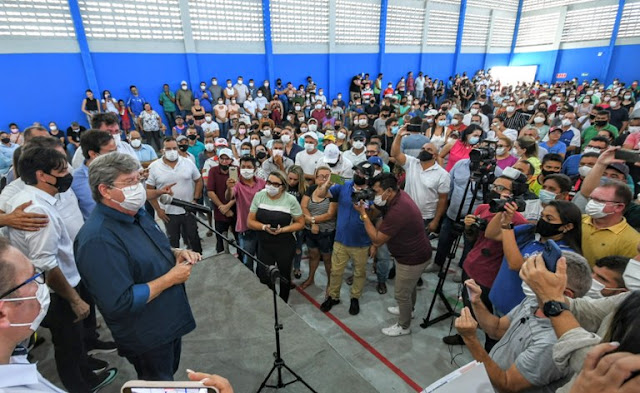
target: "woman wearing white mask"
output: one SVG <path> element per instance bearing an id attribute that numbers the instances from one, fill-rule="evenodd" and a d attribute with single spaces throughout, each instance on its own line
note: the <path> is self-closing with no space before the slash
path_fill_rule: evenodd
<path id="1" fill-rule="evenodd" d="M 430 138 L 430 142 L 434 144 L 440 152 L 447 142 L 449 133 L 451 132 L 447 126 L 446 113 L 439 113 L 435 118 L 429 129 L 428 127 L 426 136 Z"/>
<path id="2" fill-rule="evenodd" d="M 296 239 L 294 233 L 303 229 L 305 221 L 300 205 L 295 196 L 288 193 L 288 181 L 280 171 L 269 173 L 266 183 L 265 189 L 255 194 L 249 210 L 247 221 L 248 228 L 256 232 L 259 240 L 257 255 L 262 262 L 268 265 L 277 265 L 282 278 L 290 280 L 292 269 L 292 264 L 296 250 Z M 289 283 L 283 282 L 280 286 L 280 297 L 287 303 L 290 289 Z M 266 271 L 262 266 L 258 266 L 258 275 L 263 283 L 272 286 Z"/>
<path id="3" fill-rule="evenodd" d="M 541 140 L 546 136 L 549 130 L 549 125 L 548 116 L 546 112 L 542 111 L 537 111 L 531 118 L 529 123 L 531 127 L 535 128 L 538 132 L 539 138 Z"/>

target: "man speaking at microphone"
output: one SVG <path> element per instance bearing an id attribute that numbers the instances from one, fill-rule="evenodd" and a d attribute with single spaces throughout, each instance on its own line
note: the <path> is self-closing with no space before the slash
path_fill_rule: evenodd
<path id="1" fill-rule="evenodd" d="M 178 144 L 175 139 L 171 137 L 165 139 L 163 144 L 164 152 L 162 159 L 153 162 L 149 167 L 149 174 L 146 184 L 148 189 L 160 189 L 173 184 L 173 198 L 189 202 L 194 202 L 202 197 L 203 187 L 203 182 L 200 172 L 192 161 L 178 155 Z M 171 246 L 177 249 L 180 245 L 180 237 L 182 232 L 186 246 L 195 252 L 202 253 L 202 247 L 195 218 L 179 206 L 162 204 L 157 200 L 149 200 L 159 216 L 164 222 Z"/>
<path id="2" fill-rule="evenodd" d="M 112 333 L 120 355 L 126 357 L 134 366 L 140 380 L 172 380 L 179 364 L 181 348 L 181 338 L 195 328 L 195 323 L 183 284 L 190 276 L 192 266 L 202 257 L 196 252 L 171 248 L 166 236 L 143 207 L 146 200 L 146 191 L 139 176 L 138 162 L 129 155 L 114 152 L 96 158 L 89 167 L 89 179 L 92 195 L 97 205 L 76 237 L 74 247 L 76 262 L 81 277 Z"/>

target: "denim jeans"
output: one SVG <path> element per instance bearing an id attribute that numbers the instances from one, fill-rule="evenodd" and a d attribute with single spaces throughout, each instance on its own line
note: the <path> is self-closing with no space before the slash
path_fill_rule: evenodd
<path id="1" fill-rule="evenodd" d="M 258 237 L 256 231 L 249 230 L 239 234 L 239 244 L 241 248 L 251 255 L 256 255 L 258 243 Z M 254 270 L 254 260 L 243 254 L 242 259 L 244 264 L 252 271 Z"/>
<path id="2" fill-rule="evenodd" d="M 220 132 L 220 137 L 226 139 L 227 139 L 228 135 L 229 122 L 217 122 Z"/>
<path id="3" fill-rule="evenodd" d="M 302 246 L 304 242 L 304 231 L 299 231 L 295 233 L 296 239 L 296 251 L 295 255 L 293 259 L 293 268 L 297 270 L 299 270 L 301 265 L 302 253 Z"/>
<path id="4" fill-rule="evenodd" d="M 378 283 L 386 283 L 388 277 L 390 266 L 392 262 L 390 253 L 386 243 L 378 247 L 376 257 L 376 272 Z"/>

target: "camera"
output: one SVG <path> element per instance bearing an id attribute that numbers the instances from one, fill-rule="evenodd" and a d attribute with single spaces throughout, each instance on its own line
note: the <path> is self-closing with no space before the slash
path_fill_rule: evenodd
<path id="1" fill-rule="evenodd" d="M 488 220 L 478 217 L 476 217 L 476 221 L 472 224 L 470 226 L 469 230 L 480 232 L 485 231 L 488 224 Z"/>
<path id="2" fill-rule="evenodd" d="M 493 146 L 489 146 L 487 147 L 478 147 L 471 150 L 469 154 L 470 164 L 470 169 L 472 173 L 477 174 L 487 174 L 492 172 L 495 170 L 496 160 L 496 154 L 495 150 Z"/>
<path id="3" fill-rule="evenodd" d="M 514 202 L 517 204 L 517 212 L 521 212 L 525 211 L 526 206 L 526 202 L 522 196 L 517 196 L 515 197 L 511 197 L 507 199 L 491 199 L 489 202 L 489 211 L 492 213 L 496 213 L 505 211 L 505 206 L 507 203 Z"/>
<path id="4" fill-rule="evenodd" d="M 360 201 L 373 201 L 375 197 L 376 192 L 369 188 L 364 188 L 366 189 L 354 190 L 352 193 L 351 199 L 353 203 L 356 203 Z"/>

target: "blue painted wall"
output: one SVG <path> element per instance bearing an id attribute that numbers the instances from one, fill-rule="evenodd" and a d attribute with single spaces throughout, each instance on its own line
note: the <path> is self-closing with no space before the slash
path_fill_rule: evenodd
<path id="1" fill-rule="evenodd" d="M 6 94 L 0 95 L 0 129 L 7 129 L 8 122 L 17 122 L 22 129 L 35 121 L 47 123 L 51 120 L 56 121 L 61 128 L 66 128 L 74 120 L 87 124 L 80 108 L 87 84 L 79 52 L 66 54 L 12 54 L 0 55 L 0 74 L 4 76 L 2 86 Z M 197 78 L 208 83 L 214 74 L 222 84 L 226 78 L 234 80 L 242 74 L 247 82 L 251 77 L 260 85 L 267 76 L 265 54 L 196 54 L 198 75 L 189 75 L 186 56 L 180 54 L 91 53 L 99 88 L 111 90 L 114 97 L 125 99 L 129 96 L 128 86 L 136 83 L 142 95 L 161 113 L 157 100 L 164 83 L 169 83 L 175 92 L 181 80 Z M 352 76 L 367 71 L 374 79 L 380 71 L 378 53 L 348 54 L 274 54 L 274 77 L 297 84 L 304 83 L 310 74 L 331 98 L 341 91 L 346 97 Z M 566 72 L 569 79 L 587 72 L 590 78 L 602 78 L 604 56 L 596 56 L 605 47 L 514 54 L 511 65 L 539 65 L 537 78 L 551 81 L 557 72 Z M 454 60 L 454 53 L 386 53 L 383 64 L 384 82 L 391 81 L 395 84 L 408 70 L 422 71 L 433 78 L 447 79 L 451 72 Z M 628 82 L 640 78 L 640 70 L 632 64 L 640 55 L 640 45 L 615 46 L 610 74 Z M 474 73 L 478 69 L 507 64 L 509 54 L 480 54 L 460 53 L 456 72 Z M 329 91 L 329 85 L 335 86 L 334 91 Z M 330 56 L 334 67 L 330 68 Z"/>

